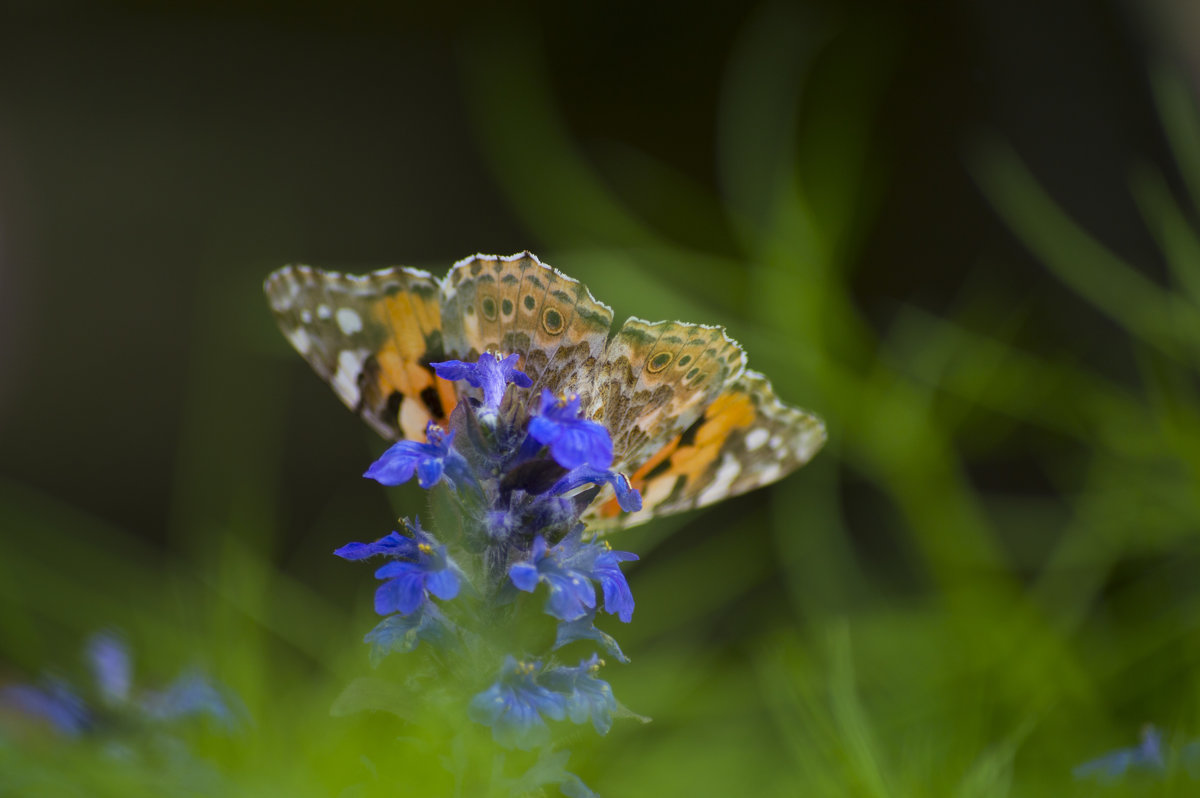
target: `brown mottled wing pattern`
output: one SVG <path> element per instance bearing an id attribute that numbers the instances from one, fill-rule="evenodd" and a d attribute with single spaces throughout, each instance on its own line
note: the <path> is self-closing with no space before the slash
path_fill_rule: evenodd
<path id="1" fill-rule="evenodd" d="M 409 268 L 389 269 L 366 275 L 347 275 L 300 266 L 286 266 L 269 275 L 263 286 L 277 322 L 286 337 L 322 378 L 328 381 L 341 400 L 386 438 L 424 440 L 427 421 L 444 421 L 458 400 L 454 385 L 437 377 L 428 364 L 443 358 L 439 283 L 427 273 Z"/>
<path id="2" fill-rule="evenodd" d="M 622 514 L 606 488 L 586 516 L 589 526 L 604 531 L 636 525 L 657 516 L 699 507 L 770 484 L 808 462 L 822 446 L 826 437 L 823 421 L 806 411 L 785 404 L 777 398 L 768 380 L 761 374 L 748 370 L 732 380 L 704 410 L 704 414 L 641 464 L 630 476 L 631 484 L 642 492 L 643 509 L 637 513 Z"/>
<path id="3" fill-rule="evenodd" d="M 519 353 L 521 369 L 534 381 L 531 398 L 534 402 L 543 387 L 555 393 L 576 392 L 585 397 L 590 393 L 595 369 L 603 355 L 612 319 L 612 309 L 596 301 L 581 283 L 542 263 L 529 252 L 507 258 L 478 255 L 456 263 L 442 283 L 442 312 L 446 350 L 463 359 L 474 360 L 481 352 Z"/>
<path id="4" fill-rule="evenodd" d="M 596 381 L 596 389 L 588 409 L 588 416 L 604 423 L 614 439 L 615 470 L 628 472 L 699 418 L 705 407 L 715 399 L 727 382 L 741 374 L 744 367 L 744 352 L 720 327 L 666 321 L 652 323 L 631 317 L 608 344 Z"/>

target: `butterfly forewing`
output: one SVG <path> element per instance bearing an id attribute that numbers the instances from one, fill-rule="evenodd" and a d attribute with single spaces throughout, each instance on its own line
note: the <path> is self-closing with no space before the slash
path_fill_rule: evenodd
<path id="1" fill-rule="evenodd" d="M 477 256 L 455 263 L 443 283 L 443 317 L 447 349 L 470 361 L 483 352 L 519 353 L 521 369 L 534 381 L 530 396 L 535 399 L 543 387 L 556 393 L 575 392 L 585 395 L 590 392 L 595 365 L 603 355 L 612 319 L 612 309 L 596 301 L 582 284 L 539 262 L 530 252 L 508 258 Z M 505 313 L 508 299 L 514 299 L 511 318 Z"/>
<path id="2" fill-rule="evenodd" d="M 278 323 L 287 338 L 321 377 L 327 380 L 342 401 L 387 439 L 408 438 L 423 441 L 427 421 L 443 422 L 457 401 L 454 385 L 437 377 L 428 364 L 444 358 L 438 281 L 426 272 L 407 268 L 389 269 L 362 276 L 323 271 L 304 266 L 287 266 L 269 275 L 263 286 Z"/>

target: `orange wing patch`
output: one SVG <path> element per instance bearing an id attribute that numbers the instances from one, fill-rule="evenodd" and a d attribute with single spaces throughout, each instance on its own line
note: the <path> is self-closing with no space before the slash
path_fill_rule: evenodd
<path id="1" fill-rule="evenodd" d="M 426 425 L 431 421 L 443 425 L 457 403 L 457 394 L 453 383 L 439 378 L 430 367 L 430 340 L 435 337 L 440 340 L 440 309 L 437 296 L 423 297 L 415 293 L 400 292 L 383 298 L 372 310 L 377 323 L 391 331 L 374 356 L 379 369 L 375 377 L 379 393 L 387 398 L 393 391 L 402 394 L 396 410 L 396 418 L 402 438 L 424 442 Z"/>
<path id="2" fill-rule="evenodd" d="M 658 451 L 630 476 L 631 485 L 642 493 L 643 501 L 643 513 L 653 514 L 656 507 L 678 494 L 689 495 L 689 486 L 702 487 L 704 475 L 711 470 L 718 458 L 724 445 L 735 429 L 751 427 L 755 419 L 755 407 L 748 396 L 730 392 L 721 395 L 706 409 L 704 416 Z M 609 519 L 616 518 L 622 512 L 614 496 L 603 504 L 599 512 L 602 518 Z"/>
<path id="3" fill-rule="evenodd" d="M 331 386 L 342 401 L 387 439 L 407 438 L 423 442 L 428 421 L 444 422 L 458 401 L 455 385 L 436 377 L 428 363 L 445 359 L 439 282 L 426 272 L 405 268 L 388 269 L 361 276 L 322 271 L 304 266 L 287 266 L 271 274 L 263 285 L 279 326 L 296 349 Z"/>

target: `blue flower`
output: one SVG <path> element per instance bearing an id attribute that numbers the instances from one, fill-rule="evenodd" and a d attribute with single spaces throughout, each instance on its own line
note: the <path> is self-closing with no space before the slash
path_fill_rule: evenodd
<path id="1" fill-rule="evenodd" d="M 112 632 L 103 632 L 93 636 L 86 645 L 86 657 L 89 662 L 98 691 L 102 700 L 109 705 L 118 705 L 129 701 L 132 679 L 132 667 L 128 647 Z"/>
<path id="2" fill-rule="evenodd" d="M 642 499 L 640 493 L 632 487 L 628 479 L 622 474 L 585 464 L 571 470 L 557 481 L 550 489 L 550 495 L 557 496 L 568 493 L 586 484 L 602 485 L 607 483 L 613 487 L 619 505 L 625 512 L 636 512 L 642 509 Z"/>
<path id="3" fill-rule="evenodd" d="M 236 726 L 236 720 L 224 695 L 205 677 L 198 673 L 188 673 L 178 678 L 161 692 L 148 693 L 142 703 L 146 714 L 153 719 L 162 721 L 206 715 L 217 721 L 227 729 Z"/>
<path id="4" fill-rule="evenodd" d="M 72 737 L 78 736 L 91 729 L 93 721 L 91 713 L 82 699 L 64 680 L 54 678 L 44 680 L 44 688 L 30 685 L 11 685 L 0 691 L 0 702 L 30 716 L 36 717 L 48 722 L 58 731 Z"/>
<path id="5" fill-rule="evenodd" d="M 484 406 L 492 410 L 498 410 L 502 401 L 508 384 L 514 384 L 520 387 L 528 388 L 532 386 L 532 380 L 517 368 L 518 354 L 512 354 L 503 359 L 496 353 L 486 352 L 480 355 L 476 363 L 471 363 L 455 360 L 430 363 L 439 377 L 453 381 L 464 380 L 474 387 L 482 389 L 484 395 L 483 402 Z"/>
<path id="6" fill-rule="evenodd" d="M 509 570 L 509 578 L 517 588 L 525 592 L 533 592 L 540 581 L 546 583 L 550 593 L 545 612 L 562 620 L 570 621 L 583 617 L 596 603 L 595 590 L 589 573 L 564 564 L 580 551 L 580 535 L 573 534 L 551 549 L 542 536 L 536 537 L 528 561 L 514 563 Z"/>
<path id="7" fill-rule="evenodd" d="M 619 568 L 620 562 L 639 559 L 633 553 L 613 551 L 606 543 L 581 543 L 581 532 L 576 531 L 551 549 L 540 535 L 534 541 L 529 560 L 515 563 L 509 568 L 509 576 L 514 586 L 525 592 L 532 592 L 540 581 L 546 583 L 550 592 L 545 612 L 564 621 L 574 621 L 584 617 L 597 605 L 594 581 L 600 582 L 604 597 L 604 610 L 617 615 L 624 622 L 630 622 L 634 608 L 634 599 L 624 575 Z"/>
<path id="8" fill-rule="evenodd" d="M 561 621 L 558 625 L 553 649 L 557 650 L 573 642 L 581 640 L 592 640 L 598 643 L 611 656 L 622 662 L 629 662 L 615 639 L 610 635 L 596 628 L 594 624 L 596 613 L 594 609 L 583 616 L 572 621 Z"/>
<path id="9" fill-rule="evenodd" d="M 416 558 L 419 553 L 418 542 L 412 538 L 401 535 L 397 531 L 393 531 L 386 536 L 372 543 L 363 543 L 355 542 L 349 543 L 335 550 L 334 554 L 348 560 L 359 560 L 379 555 L 389 555 L 395 557 Z"/>
<path id="10" fill-rule="evenodd" d="M 131 685 L 132 667 L 128 648 L 115 633 L 105 632 L 93 636 L 86 645 L 85 654 L 96 681 L 96 692 L 106 705 L 105 711 L 96 712 L 63 680 L 54 678 L 44 679 L 44 686 L 16 685 L 0 690 L 0 703 L 50 722 L 55 729 L 71 737 L 116 728 L 115 719 L 159 722 L 206 714 L 213 717 L 230 729 L 237 724 L 228 698 L 210 681 L 198 673 L 185 674 L 161 691 L 141 691 L 135 696 Z"/>
<path id="11" fill-rule="evenodd" d="M 374 573 L 377 579 L 388 580 L 376 590 L 375 607 L 377 614 L 386 615 L 397 612 L 407 615 L 423 604 L 428 593 L 444 600 L 452 599 L 457 596 L 459 589 L 459 577 L 456 569 L 446 553 L 445 546 L 438 544 L 414 522 L 412 526 L 417 550 L 412 560 L 398 560 L 385 564 Z"/>
<path id="12" fill-rule="evenodd" d="M 414 650 L 422 640 L 439 647 L 449 640 L 451 633 L 449 622 L 432 602 L 424 602 L 413 612 L 407 615 L 393 614 L 383 619 L 364 639 L 371 647 L 371 660 L 373 665 L 377 665 L 388 654 L 395 652 L 406 653 Z"/>
<path id="13" fill-rule="evenodd" d="M 1072 774 L 1076 780 L 1093 779 L 1102 782 L 1110 782 L 1130 771 L 1136 770 L 1149 771 L 1160 773 L 1165 772 L 1165 762 L 1163 754 L 1161 734 L 1154 725 L 1148 724 L 1141 730 L 1141 742 L 1137 746 L 1113 751 L 1073 768 Z"/>
<path id="14" fill-rule="evenodd" d="M 618 708 L 610 685 L 596 676 L 603 663 L 595 653 L 590 659 L 582 661 L 575 667 L 560 667 L 545 672 L 542 681 L 547 687 L 565 696 L 568 716 L 573 723 L 581 724 L 590 719 L 597 733 L 605 735 L 612 727 L 612 714 Z"/>
<path id="15" fill-rule="evenodd" d="M 607 469 L 613 462 L 613 445 L 607 429 L 597 422 L 579 418 L 580 400 L 578 396 L 573 396 L 568 400 L 559 400 L 548 389 L 543 389 L 539 413 L 529 421 L 528 434 L 541 444 L 548 446 L 555 461 L 565 468 L 572 469 L 588 464 L 599 469 Z"/>
<path id="16" fill-rule="evenodd" d="M 600 543 L 605 548 L 596 559 L 593 571 L 594 577 L 600 582 L 604 597 L 604 608 L 607 613 L 617 615 L 622 622 L 630 623 L 634 609 L 634 600 L 625 576 L 618 566 L 622 562 L 639 560 L 638 556 L 630 552 L 612 550 L 607 543 Z"/>
<path id="17" fill-rule="evenodd" d="M 454 488 L 454 478 L 461 476 L 465 470 L 461 458 L 451 447 L 455 432 L 446 433 L 431 421 L 426 430 L 427 442 L 423 443 L 409 440 L 403 440 L 393 445 L 375 462 L 369 467 L 364 476 L 387 486 L 401 485 L 411 479 L 415 473 L 422 488 L 428 489 L 444 478 Z"/>
<path id="18" fill-rule="evenodd" d="M 472 720 L 491 727 L 494 740 L 506 747 L 517 747 L 528 750 L 546 741 L 549 732 L 543 716 L 556 720 L 562 720 L 566 713 L 566 696 L 554 692 L 539 684 L 536 677 L 540 667 L 539 662 L 520 662 L 507 655 L 497 680 L 491 687 L 473 697 L 469 707 L 469 714 Z"/>

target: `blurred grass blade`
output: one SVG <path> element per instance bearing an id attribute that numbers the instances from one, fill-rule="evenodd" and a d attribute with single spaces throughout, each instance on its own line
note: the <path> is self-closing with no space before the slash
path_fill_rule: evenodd
<path id="1" fill-rule="evenodd" d="M 976 178 L 997 210 L 1029 248 L 1067 285 L 1135 336 L 1168 354 L 1176 354 L 1182 340 L 1194 347 L 1200 343 L 1200 322 L 1195 311 L 1150 281 L 1103 246 L 1071 220 L 1039 185 L 1011 149 L 995 140 L 978 147 L 972 164 Z"/>
<path id="2" fill-rule="evenodd" d="M 830 695 L 832 714 L 844 747 L 844 754 L 849 760 L 851 772 L 856 775 L 861 790 L 859 794 L 881 798 L 890 794 L 886 784 L 882 767 L 882 753 L 865 711 L 858 697 L 849 625 L 843 621 L 832 629 L 829 636 L 830 656 Z"/>
<path id="3" fill-rule="evenodd" d="M 1147 165 L 1134 170 L 1131 180 L 1132 190 L 1147 225 L 1156 239 L 1176 280 L 1190 298 L 1193 303 L 1200 305 L 1200 240 L 1171 195 L 1162 175 Z"/>
<path id="4" fill-rule="evenodd" d="M 1161 66 L 1152 73 L 1151 82 L 1163 127 L 1171 146 L 1174 158 L 1191 196 L 1194 210 L 1200 211 L 1200 118 L 1197 114 L 1197 104 L 1186 83 L 1176 72 Z"/>
<path id="5" fill-rule="evenodd" d="M 498 35 L 493 29 L 482 32 L 462 48 L 463 80 L 488 166 L 495 172 L 497 185 L 507 192 L 512 206 L 526 225 L 542 240 L 554 247 L 592 242 L 625 247 L 643 247 L 659 243 L 657 236 L 632 214 L 598 181 L 594 172 L 574 145 L 562 119 L 555 111 L 545 65 L 541 63 L 535 40 L 522 25 L 504 25 L 504 55 L 497 59 L 494 45 Z"/>
<path id="6" fill-rule="evenodd" d="M 717 146 L 720 181 L 727 204 L 734 215 L 735 227 L 741 232 L 744 246 L 761 242 L 776 223 L 783 197 L 794 188 L 796 118 L 803 95 L 803 85 L 812 61 L 826 36 L 824 26 L 794 5 L 776 2 L 762 4 L 739 34 L 722 86 Z"/>

